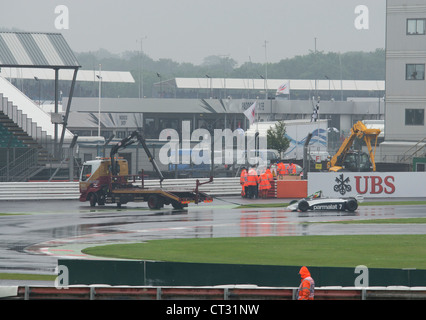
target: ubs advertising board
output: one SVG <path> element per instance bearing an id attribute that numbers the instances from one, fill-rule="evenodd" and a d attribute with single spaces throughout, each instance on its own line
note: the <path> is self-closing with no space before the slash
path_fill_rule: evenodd
<path id="1" fill-rule="evenodd" d="M 426 190 L 425 186 L 426 176 L 426 172 L 342 172 L 330 173 L 309 173 L 308 180 L 308 195 L 321 191 L 325 197 L 354 197 L 360 194 L 366 198 L 387 198 L 410 197 L 426 197 Z"/>

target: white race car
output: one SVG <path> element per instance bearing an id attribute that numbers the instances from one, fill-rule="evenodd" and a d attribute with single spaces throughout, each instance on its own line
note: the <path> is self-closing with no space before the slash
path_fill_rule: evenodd
<path id="1" fill-rule="evenodd" d="M 358 207 L 358 202 L 362 198 L 356 198 L 352 197 L 348 198 L 328 198 L 322 197 L 322 192 L 320 191 L 309 197 L 304 199 L 296 200 L 291 201 L 287 209 L 294 211 L 300 211 L 305 212 L 309 210 L 316 211 L 345 211 L 354 212 Z"/>

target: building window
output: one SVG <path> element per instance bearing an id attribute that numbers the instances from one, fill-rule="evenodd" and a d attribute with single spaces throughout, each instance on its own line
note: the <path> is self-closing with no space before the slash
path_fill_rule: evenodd
<path id="1" fill-rule="evenodd" d="M 424 124 L 424 109 L 405 109 L 405 125 L 409 126 L 413 125 L 418 125 L 423 126 Z"/>
<path id="2" fill-rule="evenodd" d="M 426 24 L 426 19 L 407 19 L 407 35 L 424 35 L 426 30 L 425 28 Z"/>
<path id="3" fill-rule="evenodd" d="M 120 131 L 116 131 L 116 137 L 120 139 L 123 139 L 127 137 L 127 132 L 122 130 Z"/>
<path id="4" fill-rule="evenodd" d="M 425 64 L 407 64 L 406 67 L 406 80 L 424 80 L 425 68 Z"/>

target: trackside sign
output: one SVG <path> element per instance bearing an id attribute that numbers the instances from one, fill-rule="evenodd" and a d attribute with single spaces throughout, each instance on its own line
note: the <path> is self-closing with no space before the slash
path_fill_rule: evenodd
<path id="1" fill-rule="evenodd" d="M 426 190 L 425 186 L 426 176 L 426 172 L 342 172 L 330 173 L 309 173 L 308 180 L 308 194 L 312 194 L 320 190 L 322 191 L 324 196 L 329 197 L 347 197 L 361 195 L 367 198 L 371 197 L 386 198 L 409 197 L 426 197 Z"/>

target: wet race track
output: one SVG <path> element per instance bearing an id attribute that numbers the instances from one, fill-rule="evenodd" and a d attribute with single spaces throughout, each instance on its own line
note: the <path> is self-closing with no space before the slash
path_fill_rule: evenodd
<path id="1" fill-rule="evenodd" d="M 2 202 L 0 213 L 9 215 L 0 215 L 0 272 L 53 274 L 59 258 L 95 259 L 81 253 L 81 249 L 90 246 L 122 242 L 141 242 L 154 239 L 179 238 L 278 236 L 323 235 L 378 234 L 426 234 L 426 224 L 325 224 L 308 222 L 351 220 L 363 219 L 426 217 L 426 205 L 376 206 L 360 206 L 354 213 L 336 212 L 308 212 L 303 214 L 289 211 L 284 208 L 273 208 L 261 209 L 257 208 L 239 209 L 234 208 L 239 204 L 266 202 L 276 203 L 280 200 L 247 200 L 235 197 L 225 197 L 208 204 L 190 205 L 186 210 L 175 210 L 168 206 L 161 210 L 148 210 L 146 203 L 130 204 L 119 209 L 112 205 L 92 208 L 86 203 L 81 203 L 77 200 Z"/>

